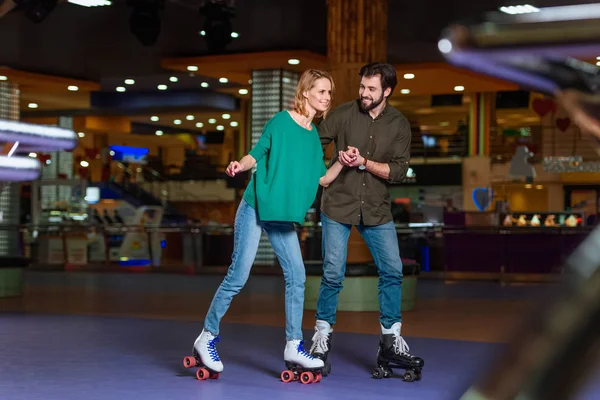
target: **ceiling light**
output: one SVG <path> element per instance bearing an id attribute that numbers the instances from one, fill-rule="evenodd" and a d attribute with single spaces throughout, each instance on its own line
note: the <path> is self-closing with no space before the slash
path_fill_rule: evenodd
<path id="1" fill-rule="evenodd" d="M 225 119 L 229 119 L 231 118 L 230 114 L 222 114 L 222 118 Z"/>
<path id="2" fill-rule="evenodd" d="M 188 71 L 192 71 L 193 72 L 198 71 L 198 67 L 196 66 L 188 66 L 187 69 Z"/>
<path id="3" fill-rule="evenodd" d="M 117 93 L 118 92 L 124 92 L 126 91 L 125 87 L 120 87 L 122 86 L 116 88 Z"/>
<path id="4" fill-rule="evenodd" d="M 238 122 L 236 121 L 231 121 L 230 124 L 231 127 L 236 127 L 238 126 Z"/>
<path id="5" fill-rule="evenodd" d="M 201 87 L 205 88 L 209 87 L 209 84 L 206 82 L 202 82 L 201 85 Z"/>
<path id="6" fill-rule="evenodd" d="M 157 116 L 152 116 L 151 115 L 150 120 L 154 122 L 159 121 L 159 117 Z"/>
<path id="7" fill-rule="evenodd" d="M 201 128 L 205 125 L 201 122 L 197 122 L 196 125 L 197 128 Z"/>
<path id="8" fill-rule="evenodd" d="M 532 187 L 532 185 L 530 184 L 526 184 L 525 187 L 527 189 L 531 189 Z"/>
<path id="9" fill-rule="evenodd" d="M 232 38 L 238 38 L 239 36 L 240 35 L 236 32 L 232 32 L 231 35 Z"/>
<path id="10" fill-rule="evenodd" d="M 161 136 L 163 135 L 163 131 L 159 130 L 158 129 L 155 133 L 156 136 Z"/>
<path id="11" fill-rule="evenodd" d="M 288 64 L 292 65 L 296 65 L 300 64 L 300 61 L 297 59 L 289 59 L 288 62 Z"/>
<path id="12" fill-rule="evenodd" d="M 175 121 L 174 119 L 174 123 L 175 125 L 179 125 L 183 122 L 181 120 L 177 119 Z"/>
<path id="13" fill-rule="evenodd" d="M 172 83 L 178 82 L 178 78 L 174 76 L 173 76 L 169 78 L 170 82 L 174 82 Z"/>
<path id="14" fill-rule="evenodd" d="M 241 95 L 247 95 L 249 93 L 248 89 L 239 89 L 238 93 Z"/>
<path id="15" fill-rule="evenodd" d="M 410 90 L 408 89 L 402 89 L 401 92 L 401 94 L 409 94 L 410 92 Z"/>
<path id="16" fill-rule="evenodd" d="M 465 90 L 464 86 L 455 86 L 454 89 L 456 91 L 463 91 Z"/>
<path id="17" fill-rule="evenodd" d="M 77 5 L 87 7 L 109 6 L 113 3 L 112 2 L 108 0 L 68 0 L 68 2 Z"/>
<path id="18" fill-rule="evenodd" d="M 135 84 L 135 80 L 133 79 L 125 79 L 124 83 L 127 85 L 131 85 Z"/>
<path id="19" fill-rule="evenodd" d="M 73 85 L 69 85 L 67 89 L 70 91 L 77 91 L 79 90 L 78 86 Z"/>
<path id="20" fill-rule="evenodd" d="M 157 86 L 158 90 L 167 90 L 168 86 L 167 88 L 167 85 L 159 85 Z"/>
<path id="21" fill-rule="evenodd" d="M 447 54 L 451 52 L 452 50 L 452 43 L 447 39 L 441 39 L 438 43 L 438 48 L 442 53 Z"/>
<path id="22" fill-rule="evenodd" d="M 192 115 L 187 115 L 186 118 L 186 120 L 190 120 L 188 121 L 194 120 L 195 117 Z"/>
<path id="23" fill-rule="evenodd" d="M 228 79 L 224 77 L 220 77 L 222 78 L 219 78 L 219 82 L 224 84 L 227 83 L 228 83 Z"/>
<path id="24" fill-rule="evenodd" d="M 536 185 L 535 188 L 539 190 L 542 189 L 543 189 L 543 185 Z"/>
<path id="25" fill-rule="evenodd" d="M 89 166 L 89 162 L 88 162 L 84 160 L 80 162 L 80 166 L 86 168 Z"/>
<path id="26" fill-rule="evenodd" d="M 85 137 L 85 133 L 83 132 L 78 132 L 78 137 L 82 138 Z"/>
<path id="27" fill-rule="evenodd" d="M 224 126 L 223 125 L 219 125 L 215 128 L 219 131 L 220 131 L 224 130 Z"/>
<path id="28" fill-rule="evenodd" d="M 28 156 L 32 158 L 36 158 L 37 156 L 37 154 L 33 152 L 30 152 Z"/>
<path id="29" fill-rule="evenodd" d="M 212 118 L 211 118 L 207 121 L 211 124 L 215 124 L 216 123 L 216 119 Z"/>
<path id="30" fill-rule="evenodd" d="M 415 75 L 412 73 L 407 73 L 403 75 L 404 79 L 411 80 L 409 79 L 414 79 Z"/>
<path id="31" fill-rule="evenodd" d="M 33 109 L 38 108 L 38 104 L 34 103 L 30 103 L 29 102 L 28 107 Z"/>
<path id="32" fill-rule="evenodd" d="M 540 10 L 537 8 L 528 4 L 525 5 L 509 6 L 500 7 L 500 11 L 504 13 L 513 15 L 518 14 L 523 14 L 539 12 Z"/>
<path id="33" fill-rule="evenodd" d="M 5 76 L 0 76 L 0 81 L 6 81 L 8 78 Z"/>

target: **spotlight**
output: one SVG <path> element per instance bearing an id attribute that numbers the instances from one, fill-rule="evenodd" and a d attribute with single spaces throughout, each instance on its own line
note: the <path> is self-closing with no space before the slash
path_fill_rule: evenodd
<path id="1" fill-rule="evenodd" d="M 231 18 L 235 17 L 235 9 L 233 5 L 233 0 L 226 1 L 224 0 L 205 0 L 200 7 L 199 13 L 206 18 L 200 33 L 205 39 L 210 53 L 220 53 L 231 43 L 233 30 L 232 29 Z"/>
<path id="2" fill-rule="evenodd" d="M 127 5 L 134 8 L 133 9 L 129 19 L 130 31 L 144 46 L 151 46 L 155 44 L 161 32 L 161 24 L 159 10 L 164 9 L 164 0 L 128 0 Z"/>
<path id="3" fill-rule="evenodd" d="M 41 23 L 53 10 L 57 4 L 57 0 L 12 0 L 17 5 L 17 9 L 22 9 L 25 13 L 26 17 L 35 23 Z"/>

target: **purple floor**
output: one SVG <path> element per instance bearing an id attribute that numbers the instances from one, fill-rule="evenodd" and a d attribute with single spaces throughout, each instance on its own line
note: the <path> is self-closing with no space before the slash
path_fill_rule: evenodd
<path id="1" fill-rule="evenodd" d="M 222 325 L 220 352 L 225 364 L 225 371 L 219 380 L 199 381 L 194 378 L 195 369 L 186 370 L 182 365 L 182 358 L 188 354 L 202 324 L 159 320 L 99 317 L 21 314 L 1 314 L 0 319 L 0 399 L 42 399 L 46 400 L 83 399 L 89 400 L 102 399 L 252 399 L 329 399 L 341 396 L 345 399 L 389 398 L 391 392 L 395 398 L 427 400 L 457 399 L 502 345 L 434 339 L 408 338 L 412 353 L 424 357 L 425 365 L 423 380 L 407 384 L 399 378 L 376 380 L 370 378 L 378 336 L 335 332 L 334 351 L 331 356 L 333 367 L 332 374 L 317 384 L 303 385 L 297 382 L 285 384 L 280 381 L 284 333 L 282 328 L 232 324 Z M 600 388 L 596 383 L 582 399 L 597 399 Z M 305 332 L 305 337 L 310 339 L 310 332 Z"/>

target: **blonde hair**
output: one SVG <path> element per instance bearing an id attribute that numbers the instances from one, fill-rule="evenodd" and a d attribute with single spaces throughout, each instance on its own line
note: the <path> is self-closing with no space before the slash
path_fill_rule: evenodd
<path id="1" fill-rule="evenodd" d="M 304 96 L 304 92 L 308 91 L 314 87 L 316 81 L 319 79 L 325 78 L 329 80 L 331 84 L 331 92 L 332 99 L 335 91 L 334 80 L 328 72 L 314 69 L 310 69 L 305 71 L 304 71 L 299 80 L 296 91 L 294 102 L 294 111 L 303 116 L 308 116 L 305 105 L 307 100 Z M 331 100 L 328 109 L 322 112 L 317 111 L 315 118 L 325 117 L 331 106 L 332 102 Z"/>

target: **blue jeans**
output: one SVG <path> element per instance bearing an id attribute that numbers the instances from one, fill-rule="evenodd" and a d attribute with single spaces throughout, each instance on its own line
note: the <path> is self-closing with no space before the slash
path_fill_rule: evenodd
<path id="1" fill-rule="evenodd" d="M 380 305 L 380 322 L 388 330 L 395 322 L 401 322 L 401 298 L 403 275 L 403 268 L 400 256 L 397 236 L 394 223 L 391 222 L 376 226 L 357 225 L 357 229 L 365 241 L 377 266 L 379 275 L 378 290 L 378 297 Z M 317 306 L 316 319 L 326 321 L 331 325 L 335 325 L 339 291 L 343 288 L 342 283 L 345 277 L 348 241 L 352 225 L 338 223 L 321 213 L 322 230 L 323 274 Z"/>
<path id="2" fill-rule="evenodd" d="M 282 267 L 285 283 L 286 340 L 302 339 L 302 324 L 304 301 L 305 269 L 298 237 L 293 222 L 264 222 L 260 221 L 256 212 L 243 198 L 237 210 L 234 226 L 234 248 L 232 256 L 232 261 L 227 274 L 215 294 L 204 322 L 204 328 L 215 336 L 219 334 L 220 321 L 228 309 L 234 296 L 239 293 L 247 281 L 257 252 L 262 230 L 265 231 Z"/>

